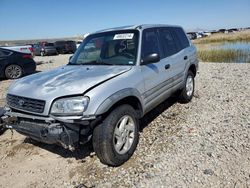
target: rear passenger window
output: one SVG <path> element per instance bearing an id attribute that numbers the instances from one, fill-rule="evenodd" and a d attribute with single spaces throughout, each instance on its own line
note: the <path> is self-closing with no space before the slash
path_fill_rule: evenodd
<path id="1" fill-rule="evenodd" d="M 169 29 L 165 28 L 164 29 L 160 29 L 159 32 L 161 44 L 164 55 L 164 57 L 167 57 L 172 55 L 178 52 L 177 45 L 176 47 L 175 41 Z"/>
<path id="2" fill-rule="evenodd" d="M 11 54 L 11 52 L 7 51 L 1 49 L 0 52 L 0 57 L 2 57 L 7 56 Z"/>
<path id="3" fill-rule="evenodd" d="M 5 55 L 1 49 L 0 51 L 0 57 L 6 56 Z"/>
<path id="4" fill-rule="evenodd" d="M 183 49 L 189 46 L 189 42 L 182 28 L 173 28 L 173 31 L 178 39 L 181 46 L 181 49 Z"/>
<path id="5" fill-rule="evenodd" d="M 158 42 L 157 35 L 154 29 L 148 29 L 143 31 L 142 46 L 142 51 L 141 58 L 143 58 L 153 53 L 156 53 L 160 55 L 159 46 Z"/>

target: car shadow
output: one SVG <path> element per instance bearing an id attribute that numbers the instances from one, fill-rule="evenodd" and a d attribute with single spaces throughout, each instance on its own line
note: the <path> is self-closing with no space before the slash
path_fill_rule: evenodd
<path id="1" fill-rule="evenodd" d="M 76 158 L 74 159 L 79 160 L 83 159 L 88 156 L 93 157 L 92 153 L 94 152 L 92 144 L 92 140 L 83 145 L 79 145 L 74 151 L 71 151 L 67 149 L 64 149 L 62 146 L 56 145 L 47 144 L 39 142 L 30 138 L 26 138 L 23 143 L 28 143 L 46 150 L 61 156 L 61 157 L 68 158 Z M 145 127 L 146 127 L 163 112 L 169 108 L 174 104 L 178 102 L 178 98 L 173 96 L 169 98 L 159 105 L 157 106 L 151 111 L 144 116 L 140 121 L 140 127 L 139 131 L 142 132 Z"/>
<path id="2" fill-rule="evenodd" d="M 27 137 L 26 139 L 25 137 L 24 143 L 28 143 L 41 148 L 58 155 L 64 158 L 76 158 L 74 159 L 79 160 L 83 159 L 88 156 L 92 156 L 90 154 L 94 151 L 92 146 L 91 142 L 89 142 L 83 145 L 79 145 L 74 151 L 71 151 L 62 147 L 62 146 L 54 144 L 48 144 L 37 141 Z"/>
<path id="3" fill-rule="evenodd" d="M 176 103 L 178 102 L 178 97 L 174 96 L 171 96 L 171 97 L 167 99 L 163 102 L 157 106 L 152 110 L 146 114 L 144 116 L 140 121 L 140 127 L 139 131 L 142 132 L 145 127 L 146 127 L 160 115 L 166 110 Z"/>

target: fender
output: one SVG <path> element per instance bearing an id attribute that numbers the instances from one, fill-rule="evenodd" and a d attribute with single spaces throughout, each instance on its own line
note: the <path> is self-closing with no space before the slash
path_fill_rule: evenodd
<path id="1" fill-rule="evenodd" d="M 142 102 L 141 95 L 138 90 L 137 90 L 133 88 L 127 88 L 118 91 L 110 96 L 102 102 L 102 103 L 97 109 L 95 114 L 98 115 L 102 114 L 106 112 L 115 104 L 119 101 L 127 97 L 136 97 L 140 102 L 142 109 L 142 115 L 144 111 L 143 103 Z"/>

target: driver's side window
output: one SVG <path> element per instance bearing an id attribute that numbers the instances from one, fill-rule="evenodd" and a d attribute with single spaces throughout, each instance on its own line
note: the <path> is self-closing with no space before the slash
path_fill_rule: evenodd
<path id="1" fill-rule="evenodd" d="M 142 44 L 141 58 L 144 58 L 149 55 L 153 53 L 161 54 L 160 53 L 159 48 L 159 44 L 156 32 L 154 29 L 148 29 L 143 31 Z"/>

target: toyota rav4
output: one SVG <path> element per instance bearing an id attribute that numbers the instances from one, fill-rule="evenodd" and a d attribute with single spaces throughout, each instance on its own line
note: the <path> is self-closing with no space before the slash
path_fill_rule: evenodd
<path id="1" fill-rule="evenodd" d="M 56 69 L 35 74 L 21 79 L 12 84 L 8 90 L 5 120 L 8 120 L 7 127 L 13 129 L 22 134 L 39 141 L 51 144 L 58 144 L 69 149 L 74 149 L 78 144 L 82 144 L 91 140 L 95 152 L 102 163 L 112 166 L 119 166 L 128 160 L 135 151 L 139 137 L 139 119 L 174 93 L 178 93 L 180 101 L 185 102 L 191 101 L 194 91 L 194 80 L 198 66 L 196 50 L 181 27 L 166 25 L 137 25 L 104 30 L 88 35 L 72 57 L 67 65 Z"/>

